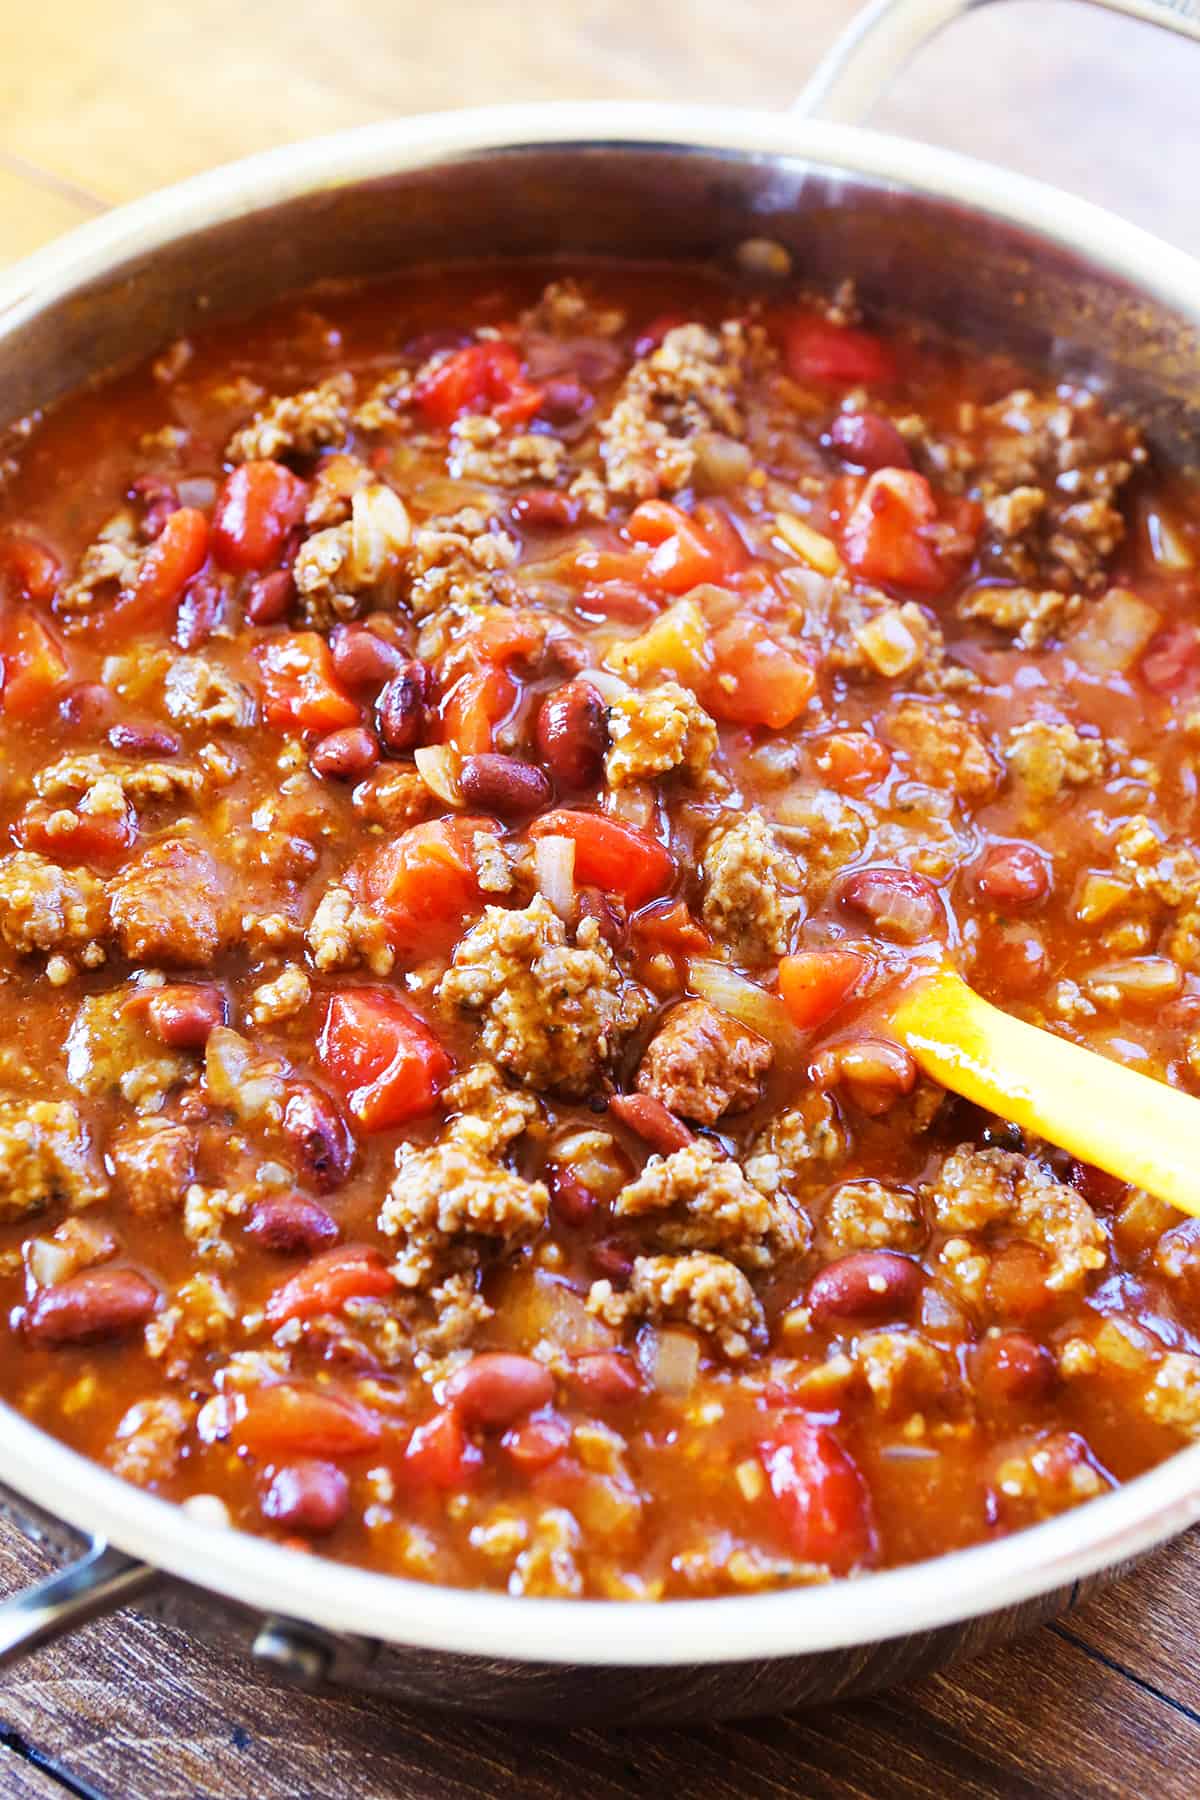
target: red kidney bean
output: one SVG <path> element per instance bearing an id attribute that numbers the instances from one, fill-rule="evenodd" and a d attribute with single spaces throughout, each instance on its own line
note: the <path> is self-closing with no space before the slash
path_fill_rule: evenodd
<path id="1" fill-rule="evenodd" d="M 1088 1202 L 1092 1207 L 1102 1210 L 1111 1210 L 1121 1201 L 1128 1191 L 1128 1183 L 1091 1164 L 1076 1159 L 1071 1162 L 1068 1178 L 1071 1184 Z"/>
<path id="2" fill-rule="evenodd" d="M 908 1313 L 915 1303 L 925 1278 L 920 1265 L 909 1258 L 891 1251 L 856 1251 L 826 1266 L 810 1282 L 806 1299 L 814 1321 L 819 1325 L 845 1320 L 894 1318 Z"/>
<path id="3" fill-rule="evenodd" d="M 59 714 L 64 723 L 77 730 L 84 731 L 94 730 L 106 724 L 115 709 L 117 697 L 103 683 L 81 683 L 68 691 L 59 702 Z"/>
<path id="4" fill-rule="evenodd" d="M 226 1003 L 224 995 L 216 988 L 187 984 L 172 984 L 152 992 L 147 1004 L 147 1017 L 152 1028 L 164 1044 L 177 1049 L 203 1049 L 212 1031 L 226 1021 Z"/>
<path id="5" fill-rule="evenodd" d="M 552 1413 L 530 1418 L 506 1431 L 501 1440 L 501 1445 L 515 1466 L 528 1474 L 547 1467 L 559 1457 L 570 1443 L 571 1431 L 566 1421 Z"/>
<path id="6" fill-rule="evenodd" d="M 330 1192 L 342 1185 L 353 1168 L 355 1153 L 354 1139 L 335 1102 L 319 1088 L 307 1083 L 295 1086 L 286 1102 L 282 1126 L 284 1134 L 294 1147 L 306 1175 L 319 1192 Z"/>
<path id="7" fill-rule="evenodd" d="M 134 479 L 128 491 L 129 497 L 144 508 L 141 528 L 144 539 L 151 541 L 159 536 L 169 516 L 180 508 L 180 500 L 175 486 L 164 478 L 153 474 L 147 474 Z"/>
<path id="8" fill-rule="evenodd" d="M 173 634 L 174 641 L 184 650 L 194 650 L 210 639 L 220 624 L 225 602 L 224 591 L 218 582 L 211 577 L 201 574 L 189 584 L 178 606 Z"/>
<path id="9" fill-rule="evenodd" d="M 512 522 L 520 528 L 536 530 L 560 530 L 569 528 L 577 524 L 580 514 L 579 503 L 566 493 L 548 489 L 531 490 L 514 500 L 509 510 Z"/>
<path id="10" fill-rule="evenodd" d="M 849 877 L 840 892 L 843 906 L 866 917 L 874 928 L 885 936 L 911 943 L 933 936 L 945 927 L 945 914 L 938 892 L 925 877 L 897 867 L 878 866 L 861 869 Z"/>
<path id="11" fill-rule="evenodd" d="M 618 1120 L 657 1151 L 665 1155 L 682 1148 L 694 1141 L 695 1134 L 656 1097 L 640 1094 L 615 1095 L 609 1100 L 608 1109 Z"/>
<path id="12" fill-rule="evenodd" d="M 377 698 L 375 712 L 377 729 L 382 742 L 393 752 L 411 751 L 422 742 L 426 726 L 426 705 L 431 689 L 430 672 L 426 664 L 417 659 L 401 664 L 398 670 L 390 677 Z"/>
<path id="13" fill-rule="evenodd" d="M 1140 667 L 1143 680 L 1155 693 L 1168 694 L 1177 691 L 1195 670 L 1200 657 L 1200 637 L 1192 624 L 1178 621 L 1157 634 L 1151 641 L 1142 658 Z"/>
<path id="14" fill-rule="evenodd" d="M 594 1219 L 602 1210 L 600 1201 L 581 1179 L 577 1171 L 568 1165 L 555 1165 L 547 1173 L 550 1196 L 551 1211 L 555 1218 L 570 1227 L 578 1228 Z"/>
<path id="15" fill-rule="evenodd" d="M 483 1352 L 454 1373 L 446 1383 L 445 1397 L 467 1424 L 483 1429 L 502 1429 L 550 1402 L 554 1391 L 554 1378 L 546 1366 L 530 1357 L 508 1352 Z"/>
<path id="16" fill-rule="evenodd" d="M 1054 1358 L 1049 1351 L 1024 1332 L 1014 1330 L 988 1335 L 978 1346 L 973 1360 L 977 1392 L 985 1406 L 999 1408 L 1026 1404 L 1046 1398 L 1055 1384 L 1057 1373 Z"/>
<path id="17" fill-rule="evenodd" d="M 629 1357 L 617 1350 L 582 1353 L 572 1360 L 569 1375 L 570 1382 L 581 1391 L 590 1403 L 603 1405 L 626 1405 L 637 1399 L 644 1391 L 639 1371 Z"/>
<path id="18" fill-rule="evenodd" d="M 327 1533 L 335 1528 L 346 1515 L 349 1504 L 349 1484 L 344 1472 L 333 1463 L 314 1459 L 307 1459 L 277 1469 L 261 1502 L 263 1516 L 271 1522 L 286 1529 L 315 1535 Z"/>
<path id="19" fill-rule="evenodd" d="M 867 470 L 887 467 L 908 469 L 912 467 L 912 458 L 904 439 L 893 422 L 874 412 L 842 413 L 831 425 L 829 435 L 831 444 L 845 460 Z"/>
<path id="20" fill-rule="evenodd" d="M 152 1283 L 132 1268 L 108 1266 L 86 1270 L 60 1283 L 38 1289 L 25 1310 L 23 1326 L 26 1336 L 36 1344 L 48 1346 L 77 1343 L 118 1336 L 143 1326 L 157 1311 L 160 1296 Z"/>
<path id="21" fill-rule="evenodd" d="M 311 753 L 311 764 L 316 773 L 328 779 L 343 781 L 357 781 L 375 767 L 379 760 L 379 747 L 374 735 L 363 726 L 340 729 L 329 734 L 316 743 Z"/>
<path id="22" fill-rule="evenodd" d="M 542 384 L 542 400 L 539 410 L 540 416 L 554 423 L 564 424 L 583 417 L 591 410 L 595 403 L 594 396 L 584 385 L 572 376 L 551 377 Z"/>
<path id="23" fill-rule="evenodd" d="M 297 1194 L 280 1194 L 270 1196 L 256 1203 L 245 1226 L 246 1234 L 265 1249 L 283 1254 L 312 1253 L 332 1246 L 339 1241 L 340 1228 L 330 1214 L 316 1202 Z"/>
<path id="24" fill-rule="evenodd" d="M 976 883 L 980 895 L 1000 910 L 1031 906 L 1045 898 L 1050 888 L 1050 873 L 1045 859 L 1028 843 L 997 844 L 988 850 L 977 872 Z"/>
<path id="25" fill-rule="evenodd" d="M 141 726 L 120 721 L 108 730 L 108 741 L 113 749 L 127 754 L 141 756 L 169 757 L 178 755 L 183 745 L 176 733 L 161 727 Z"/>
<path id="26" fill-rule="evenodd" d="M 618 1238 L 605 1238 L 597 1241 L 588 1248 L 588 1261 L 597 1276 L 611 1281 L 617 1289 L 625 1287 L 632 1273 L 636 1253 L 628 1243 Z"/>
<path id="27" fill-rule="evenodd" d="M 812 1066 L 812 1077 L 823 1087 L 843 1085 L 856 1106 L 870 1116 L 880 1116 L 915 1088 L 918 1076 L 917 1062 L 906 1048 L 889 1040 L 864 1038 L 842 1042 L 821 1053 Z"/>
<path id="28" fill-rule="evenodd" d="M 601 937 L 614 948 L 623 943 L 626 935 L 625 924 L 605 894 L 597 888 L 585 887 L 578 890 L 577 905 L 580 922 L 585 918 L 593 919 L 597 924 Z"/>
<path id="29" fill-rule="evenodd" d="M 336 626 L 330 637 L 330 648 L 335 672 L 346 685 L 354 687 L 380 686 L 404 666 L 405 658 L 401 650 L 374 631 L 361 624 L 344 624 Z"/>
<path id="30" fill-rule="evenodd" d="M 1036 932 L 1008 925 L 995 933 L 984 933 L 981 938 L 980 961 L 994 983 L 1005 992 L 1015 995 L 1030 993 L 1043 978 L 1047 964 L 1047 955 L 1044 944 Z"/>
<path id="31" fill-rule="evenodd" d="M 278 570 L 257 578 L 250 586 L 245 607 L 246 618 L 251 624 L 263 626 L 281 621 L 287 616 L 294 594 L 294 583 L 290 571 Z"/>
<path id="32" fill-rule="evenodd" d="M 538 755 L 561 788 L 572 789 L 592 785 L 600 778 L 609 741 L 607 709 L 599 692 L 587 681 L 572 681 L 546 697 L 539 710 L 535 726 L 535 739 Z"/>
<path id="33" fill-rule="evenodd" d="M 459 775 L 460 789 L 464 799 L 472 806 L 507 817 L 520 816 L 541 810 L 550 803 L 554 793 L 549 780 L 541 769 L 512 756 L 489 752 L 465 756 Z"/>

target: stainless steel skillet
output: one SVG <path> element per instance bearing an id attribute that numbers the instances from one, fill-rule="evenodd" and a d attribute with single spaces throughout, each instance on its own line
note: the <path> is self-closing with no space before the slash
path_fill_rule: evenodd
<path id="1" fill-rule="evenodd" d="M 1155 447 L 1172 462 L 1200 466 L 1200 264 L 1098 209 L 1003 171 L 853 125 L 909 51 L 973 0 L 877 0 L 830 55 L 791 118 L 707 108 L 609 105 L 496 109 L 400 121 L 287 148 L 219 170 L 97 220 L 10 271 L 0 283 L 0 423 L 13 420 L 206 319 L 253 306 L 321 277 L 371 275 L 404 263 L 518 255 L 602 255 L 782 266 L 818 283 L 853 274 L 867 303 L 915 313 L 985 345 L 1005 346 L 1099 387 L 1140 417 Z M 128 1486 L 5 1409 L 2 1505 L 60 1549 L 90 1538 L 88 1553 L 59 1576 L 0 1605 L 0 1660 L 130 1601 L 197 1632 L 239 1635 L 286 1679 L 345 1683 L 403 1699 L 518 1716 L 651 1720 L 763 1711 L 885 1685 L 987 1645 L 1072 1603 L 1081 1591 L 1200 1517 L 1200 1447 L 1190 1449 L 1105 1500 L 1004 1541 L 827 1589 L 653 1606 L 511 1598 L 435 1588 L 296 1554 L 202 1520 Z M 1199 39 L 1197 0 L 1096 0 Z"/>

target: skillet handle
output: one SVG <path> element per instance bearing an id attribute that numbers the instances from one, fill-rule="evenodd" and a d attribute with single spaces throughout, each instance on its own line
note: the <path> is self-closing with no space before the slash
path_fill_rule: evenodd
<path id="1" fill-rule="evenodd" d="M 6 1668 L 37 1648 L 98 1617 L 126 1606 L 159 1577 L 159 1572 L 94 1538 L 82 1557 L 48 1577 L 0 1602 L 0 1669 Z"/>
<path id="2" fill-rule="evenodd" d="M 796 101 L 792 110 L 803 117 L 852 124 L 865 120 L 878 99 L 921 46 L 958 18 L 996 0 L 871 0 L 837 38 Z M 1200 0 L 1088 0 L 1092 4 L 1135 19 L 1157 24 L 1200 43 Z"/>

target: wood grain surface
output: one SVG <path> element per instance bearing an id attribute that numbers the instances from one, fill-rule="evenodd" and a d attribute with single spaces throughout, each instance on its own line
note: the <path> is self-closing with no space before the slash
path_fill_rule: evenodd
<path id="1" fill-rule="evenodd" d="M 478 1724 L 351 1698 L 301 1698 L 268 1685 L 252 1667 L 132 1614 L 94 1625 L 9 1672 L 0 1685 L 0 1795 L 9 1800 L 102 1796 L 104 1800 L 307 1800 L 612 1799 L 661 1793 L 673 1800 L 927 1800 L 1192 1800 L 1200 1791 L 1200 1541 L 1193 1533 L 1065 1620 L 1012 1647 L 889 1695 L 795 1717 L 639 1734 Z M 0 0 L 0 261 L 12 259 L 111 205 L 223 160 L 307 135 L 435 107 L 554 98 L 700 99 L 783 108 L 854 7 L 851 0 L 661 0 L 657 8 L 632 0 L 244 0 L 62 0 L 40 6 Z M 972 16 L 917 58 L 873 122 L 1047 177 L 1199 252 L 1200 51 L 1152 30 L 1077 5 L 1022 2 Z M 46 1572 L 40 1551 L 0 1524 L 0 1593 Z"/>

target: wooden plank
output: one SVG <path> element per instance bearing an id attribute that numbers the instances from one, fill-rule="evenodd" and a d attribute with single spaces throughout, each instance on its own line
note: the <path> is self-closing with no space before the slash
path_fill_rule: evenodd
<path id="1" fill-rule="evenodd" d="M 61 185 L 39 172 L 29 172 L 19 165 L 6 162 L 0 153 L 0 265 L 10 262 L 85 221 L 103 208 L 101 203 Z"/>

